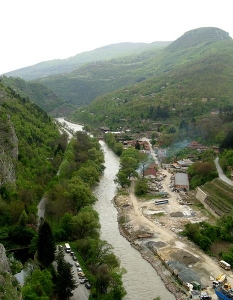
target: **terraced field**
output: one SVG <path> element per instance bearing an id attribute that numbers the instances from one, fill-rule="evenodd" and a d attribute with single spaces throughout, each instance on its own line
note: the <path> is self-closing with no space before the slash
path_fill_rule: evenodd
<path id="1" fill-rule="evenodd" d="M 225 215 L 229 215 L 233 214 L 233 187 L 232 187 L 217 178 L 210 182 L 209 182 L 202 186 L 200 188 L 208 195 L 205 201 L 208 205 L 211 208 L 220 216 Z"/>

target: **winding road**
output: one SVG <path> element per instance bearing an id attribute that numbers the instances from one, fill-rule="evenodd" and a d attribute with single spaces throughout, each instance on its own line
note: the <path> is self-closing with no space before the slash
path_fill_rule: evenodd
<path id="1" fill-rule="evenodd" d="M 231 180 L 225 176 L 219 164 L 219 160 L 218 156 L 215 160 L 215 164 L 218 172 L 219 178 L 226 183 L 232 186 L 233 186 L 233 184 L 232 180 Z"/>

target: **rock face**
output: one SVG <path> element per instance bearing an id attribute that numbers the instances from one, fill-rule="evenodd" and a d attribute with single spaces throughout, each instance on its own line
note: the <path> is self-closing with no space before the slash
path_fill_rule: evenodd
<path id="1" fill-rule="evenodd" d="M 19 284 L 16 279 L 11 273 L 10 270 L 10 266 L 7 258 L 6 255 L 4 246 L 0 243 L 0 299 L 12 299 L 16 300 L 21 299 L 21 290 Z"/>
<path id="2" fill-rule="evenodd" d="M 16 163 L 18 158 L 18 141 L 14 128 L 13 124 L 10 119 L 10 116 L 5 114 L 1 114 L 3 115 L 0 115 L 0 187 L 5 184 L 7 183 L 14 184 L 16 179 L 15 170 Z"/>
<path id="3" fill-rule="evenodd" d="M 0 263 L 1 269 L 4 269 L 4 271 L 10 272 L 10 266 L 7 258 L 6 255 L 4 246 L 1 243 L 0 246 Z"/>

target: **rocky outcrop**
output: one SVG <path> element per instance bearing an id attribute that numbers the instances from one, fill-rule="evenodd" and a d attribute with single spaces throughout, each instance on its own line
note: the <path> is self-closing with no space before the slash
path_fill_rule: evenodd
<path id="1" fill-rule="evenodd" d="M 16 163 L 18 158 L 18 141 L 14 128 L 13 124 L 10 119 L 10 116 L 5 114 L 1 114 L 0 117 L 0 187 L 5 184 L 7 183 L 14 184 L 16 179 L 15 170 Z"/>
<path id="2" fill-rule="evenodd" d="M 17 300 L 21 299 L 21 291 L 20 286 L 16 278 L 11 274 L 10 267 L 6 254 L 4 246 L 0 243 L 0 299 L 12 299 Z"/>
<path id="3" fill-rule="evenodd" d="M 0 261 L 1 269 L 3 269 L 5 271 L 10 272 L 10 266 L 7 258 L 6 255 L 4 246 L 1 243 L 0 246 Z"/>

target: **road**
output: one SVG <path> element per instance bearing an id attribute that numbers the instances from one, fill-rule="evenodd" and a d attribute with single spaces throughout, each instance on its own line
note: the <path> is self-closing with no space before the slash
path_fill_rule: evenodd
<path id="1" fill-rule="evenodd" d="M 85 284 L 81 284 L 78 275 L 77 268 L 75 265 L 75 263 L 72 258 L 70 254 L 69 253 L 65 253 L 64 257 L 67 262 L 72 263 L 73 267 L 72 267 L 75 278 L 78 284 L 78 286 L 73 292 L 73 296 L 69 299 L 76 300 L 88 300 L 89 298 L 90 292 L 85 286 Z"/>
<path id="2" fill-rule="evenodd" d="M 232 180 L 231 180 L 225 176 L 219 164 L 219 160 L 218 156 L 215 160 L 215 164 L 218 172 L 219 178 L 226 183 L 232 186 L 233 186 L 233 184 Z"/>

